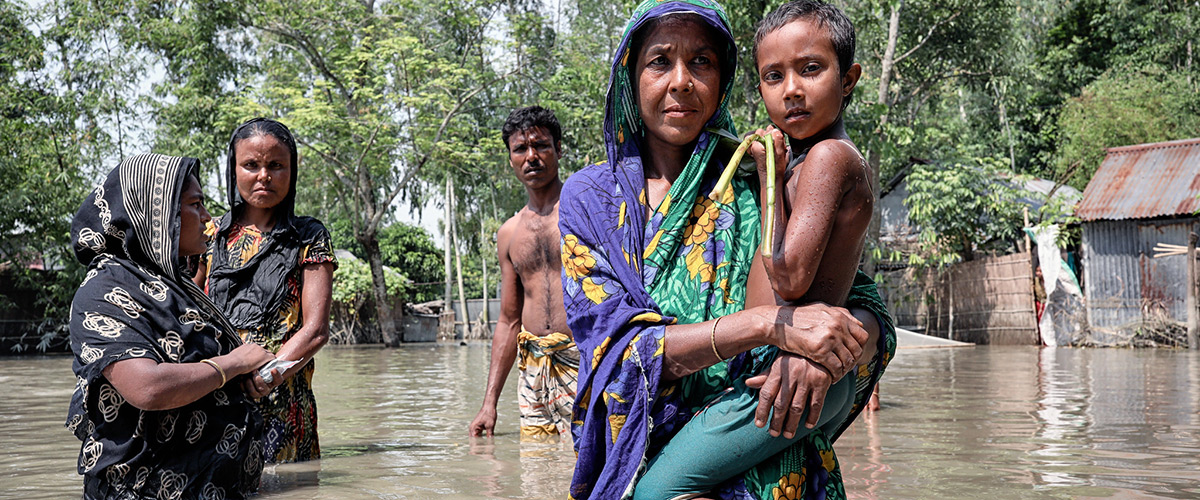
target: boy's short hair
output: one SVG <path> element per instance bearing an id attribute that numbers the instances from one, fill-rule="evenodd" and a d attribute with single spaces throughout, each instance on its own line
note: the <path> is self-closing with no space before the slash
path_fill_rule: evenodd
<path id="1" fill-rule="evenodd" d="M 515 133 L 520 131 L 538 127 L 546 129 L 552 137 L 556 150 L 561 146 L 561 127 L 552 110 L 535 105 L 517 109 L 512 111 L 502 127 L 502 139 L 507 149 L 509 145 L 509 138 Z"/>
<path id="2" fill-rule="evenodd" d="M 757 56 L 760 43 L 767 35 L 796 20 L 803 19 L 813 19 L 828 31 L 838 62 L 840 75 L 844 76 L 852 65 L 856 44 L 856 36 L 854 27 L 846 15 L 838 8 L 818 0 L 793 0 L 781 6 L 763 18 L 757 26 L 753 44 L 753 57 L 757 68 Z"/>

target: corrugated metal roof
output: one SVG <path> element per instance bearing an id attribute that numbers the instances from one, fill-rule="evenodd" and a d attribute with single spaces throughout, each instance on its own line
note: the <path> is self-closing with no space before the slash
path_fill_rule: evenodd
<path id="1" fill-rule="evenodd" d="M 1106 149 L 1107 156 L 1086 188 L 1082 200 L 1076 209 L 1076 215 L 1085 221 L 1143 218 L 1194 213 L 1200 205 L 1200 138 L 1190 139 Z"/>

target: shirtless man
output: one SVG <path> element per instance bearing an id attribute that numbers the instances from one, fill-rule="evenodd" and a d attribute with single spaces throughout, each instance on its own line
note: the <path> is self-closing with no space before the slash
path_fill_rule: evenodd
<path id="1" fill-rule="evenodd" d="M 558 161 L 561 156 L 561 128 L 552 111 L 536 106 L 514 110 L 503 125 L 502 134 L 514 173 L 525 187 L 528 198 L 526 206 L 502 225 L 498 232 L 498 254 L 501 270 L 501 311 L 493 338 L 488 381 L 482 406 L 469 428 L 470 436 L 493 435 L 496 419 L 496 405 L 514 361 L 520 354 L 518 395 L 522 439 L 569 434 L 579 361 L 579 354 L 567 325 L 561 285 L 560 233 L 558 227 L 558 205 L 562 184 L 558 174 Z"/>

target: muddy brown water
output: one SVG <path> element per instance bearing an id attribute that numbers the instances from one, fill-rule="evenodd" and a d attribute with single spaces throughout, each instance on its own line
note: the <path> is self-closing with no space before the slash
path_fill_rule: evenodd
<path id="1" fill-rule="evenodd" d="M 1168 350 L 1084 349 L 980 346 L 971 348 L 900 350 L 884 379 L 882 412 L 862 418 L 836 443 L 850 497 L 859 499 L 1200 498 L 1200 353 Z M 267 468 L 262 499 L 417 499 L 443 497 L 517 499 L 565 498 L 574 456 L 568 443 L 519 443 L 514 378 L 510 376 L 499 410 L 499 432 L 492 442 L 467 439 L 465 429 L 480 405 L 490 349 L 482 345 L 422 345 L 393 349 L 328 347 L 317 356 L 316 386 L 323 460 Z M 80 444 L 62 425 L 73 385 L 68 356 L 0 359 L 0 450 L 0 498 L 43 499 L 79 498 L 82 483 L 74 468 Z"/>

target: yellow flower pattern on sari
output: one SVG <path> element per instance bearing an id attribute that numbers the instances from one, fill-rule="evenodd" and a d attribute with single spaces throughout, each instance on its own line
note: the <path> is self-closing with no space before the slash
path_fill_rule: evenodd
<path id="1" fill-rule="evenodd" d="M 594 349 L 592 359 L 592 367 L 594 370 L 599 363 L 611 342 L 612 338 L 606 338 Z"/>
<path id="2" fill-rule="evenodd" d="M 643 259 L 652 255 L 657 248 L 658 244 L 662 237 L 664 233 L 663 231 L 658 231 L 654 236 L 651 241 L 647 246 L 643 254 Z"/>
<path id="3" fill-rule="evenodd" d="M 598 304 L 602 302 L 608 295 L 605 291 L 603 285 L 595 283 L 591 277 L 583 279 L 581 285 L 585 294 L 593 303 Z"/>
<path id="4" fill-rule="evenodd" d="M 716 228 L 716 222 L 720 214 L 718 206 L 705 196 L 697 198 L 697 203 L 693 206 L 692 214 L 693 222 L 685 230 L 684 245 L 701 245 L 707 241 Z"/>
<path id="5" fill-rule="evenodd" d="M 832 450 L 820 450 L 819 453 L 822 460 L 822 464 L 826 471 L 831 472 L 837 467 L 837 462 L 835 454 Z"/>
<path id="6" fill-rule="evenodd" d="M 627 415 L 617 414 L 609 415 L 609 421 L 611 430 L 612 442 L 616 444 L 619 433 L 624 426 L 627 419 Z"/>
<path id="7" fill-rule="evenodd" d="M 714 267 L 706 258 L 703 246 L 697 245 L 692 247 L 686 258 L 687 267 L 691 278 L 696 279 L 699 277 L 700 282 L 711 282 L 714 277 Z"/>
<path id="8" fill-rule="evenodd" d="M 588 275 L 596 264 L 596 259 L 591 255 L 590 251 L 585 245 L 581 244 L 576 236 L 571 234 L 566 234 L 563 238 L 561 254 L 563 269 L 567 276 L 577 280 L 581 277 Z M 589 299 L 593 296 L 589 294 Z"/>
<path id="9" fill-rule="evenodd" d="M 774 500 L 800 500 L 803 489 L 802 487 L 805 480 L 804 468 L 802 468 L 800 473 L 793 472 L 781 478 L 777 486 L 773 488 L 772 493 Z"/>

